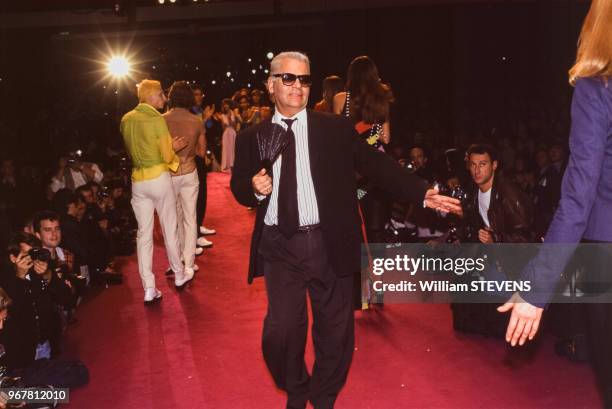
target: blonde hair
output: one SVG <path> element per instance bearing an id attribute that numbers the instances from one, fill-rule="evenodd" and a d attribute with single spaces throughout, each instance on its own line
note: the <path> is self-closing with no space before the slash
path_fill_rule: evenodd
<path id="1" fill-rule="evenodd" d="M 159 92 L 162 89 L 160 81 L 144 79 L 137 86 L 137 90 L 138 98 L 140 103 L 146 102 L 147 98 L 152 95 Z"/>
<path id="2" fill-rule="evenodd" d="M 569 72 L 569 80 L 570 84 L 574 85 L 577 79 L 583 77 L 603 77 L 607 80 L 608 77 L 612 76 L 612 0 L 592 0 L 592 4 L 583 24 L 579 40 L 576 62 Z"/>

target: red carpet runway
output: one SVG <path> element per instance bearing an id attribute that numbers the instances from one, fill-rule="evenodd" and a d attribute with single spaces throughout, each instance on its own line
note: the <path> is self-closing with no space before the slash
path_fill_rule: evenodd
<path id="1" fill-rule="evenodd" d="M 260 349 L 260 337 L 267 303 L 262 279 L 249 286 L 245 283 L 250 235 L 254 214 L 236 203 L 229 191 L 229 175 L 214 173 L 209 175 L 207 226 L 217 229 L 213 247 L 197 259 L 200 270 L 190 288 L 178 295 L 163 274 L 167 267 L 166 255 L 158 239 L 154 266 L 164 301 L 152 308 L 144 308 L 142 301 L 143 294 L 135 256 L 122 260 L 127 283 L 103 290 L 81 306 L 78 312 L 79 322 L 68 329 L 65 349 L 79 356 L 91 370 L 91 383 L 86 387 L 72 392 L 69 408 L 86 409 L 205 409 L 279 409 L 284 407 L 284 396 L 277 391 L 263 361 Z M 456 334 L 452 331 L 450 308 L 446 305 L 387 305 L 383 310 L 357 313 L 355 354 L 348 381 L 337 402 L 337 409 L 456 408 L 596 408 L 601 406 L 590 367 L 556 357 L 549 337 L 530 349 L 512 350 L 500 341 Z M 308 362 L 312 363 L 312 347 L 309 341 Z"/>

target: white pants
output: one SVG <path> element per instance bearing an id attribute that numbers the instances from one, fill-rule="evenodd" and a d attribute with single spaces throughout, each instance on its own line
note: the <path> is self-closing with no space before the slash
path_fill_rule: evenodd
<path id="1" fill-rule="evenodd" d="M 182 279 L 184 271 L 180 258 L 179 243 L 177 225 L 176 202 L 171 177 L 168 172 L 164 172 L 156 179 L 133 183 L 131 203 L 138 223 L 137 244 L 137 252 L 139 271 L 145 289 L 150 288 L 155 288 L 155 277 L 152 270 L 153 252 L 153 242 L 154 212 L 157 211 L 163 235 L 169 263 L 177 278 Z"/>
<path id="2" fill-rule="evenodd" d="M 180 248 L 182 251 L 183 259 L 186 270 L 193 270 L 194 266 L 197 236 L 197 222 L 196 207 L 199 188 L 199 178 L 195 169 L 193 172 L 185 175 L 177 176 L 172 176 L 172 181 L 176 198 L 178 225 Z"/>

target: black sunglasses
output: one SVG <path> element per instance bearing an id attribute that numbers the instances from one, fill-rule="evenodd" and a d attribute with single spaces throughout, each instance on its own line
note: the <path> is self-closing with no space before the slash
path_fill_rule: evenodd
<path id="1" fill-rule="evenodd" d="M 281 74 L 273 74 L 272 77 L 277 78 L 281 78 L 282 82 L 285 86 L 291 86 L 299 79 L 301 86 L 306 87 L 310 87 L 312 84 L 312 80 L 311 75 L 307 74 L 308 75 L 298 75 L 290 73 L 283 73 Z"/>

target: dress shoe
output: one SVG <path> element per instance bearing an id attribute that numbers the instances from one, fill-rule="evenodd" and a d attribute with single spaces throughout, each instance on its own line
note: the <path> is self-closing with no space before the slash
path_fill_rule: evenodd
<path id="1" fill-rule="evenodd" d="M 181 279 L 175 279 L 175 286 L 177 290 L 181 290 L 185 288 L 188 282 L 189 283 L 194 277 L 194 271 L 189 269 L 185 269 L 183 278 Z"/>
<path id="2" fill-rule="evenodd" d="M 197 246 L 205 248 L 212 247 L 213 245 L 213 243 L 205 238 L 206 237 L 201 237 L 197 239 Z"/>
<path id="3" fill-rule="evenodd" d="M 204 226 L 200 226 L 199 230 L 202 235 L 212 235 L 216 234 L 216 230 L 212 229 L 210 229 Z"/>
<path id="4" fill-rule="evenodd" d="M 144 301 L 145 305 L 150 305 L 158 301 L 162 298 L 162 294 L 158 289 L 154 288 L 147 288 L 145 291 Z"/>
<path id="5" fill-rule="evenodd" d="M 195 254 L 195 256 L 201 256 L 199 255 L 203 254 L 203 248 L 201 247 L 196 247 Z"/>

